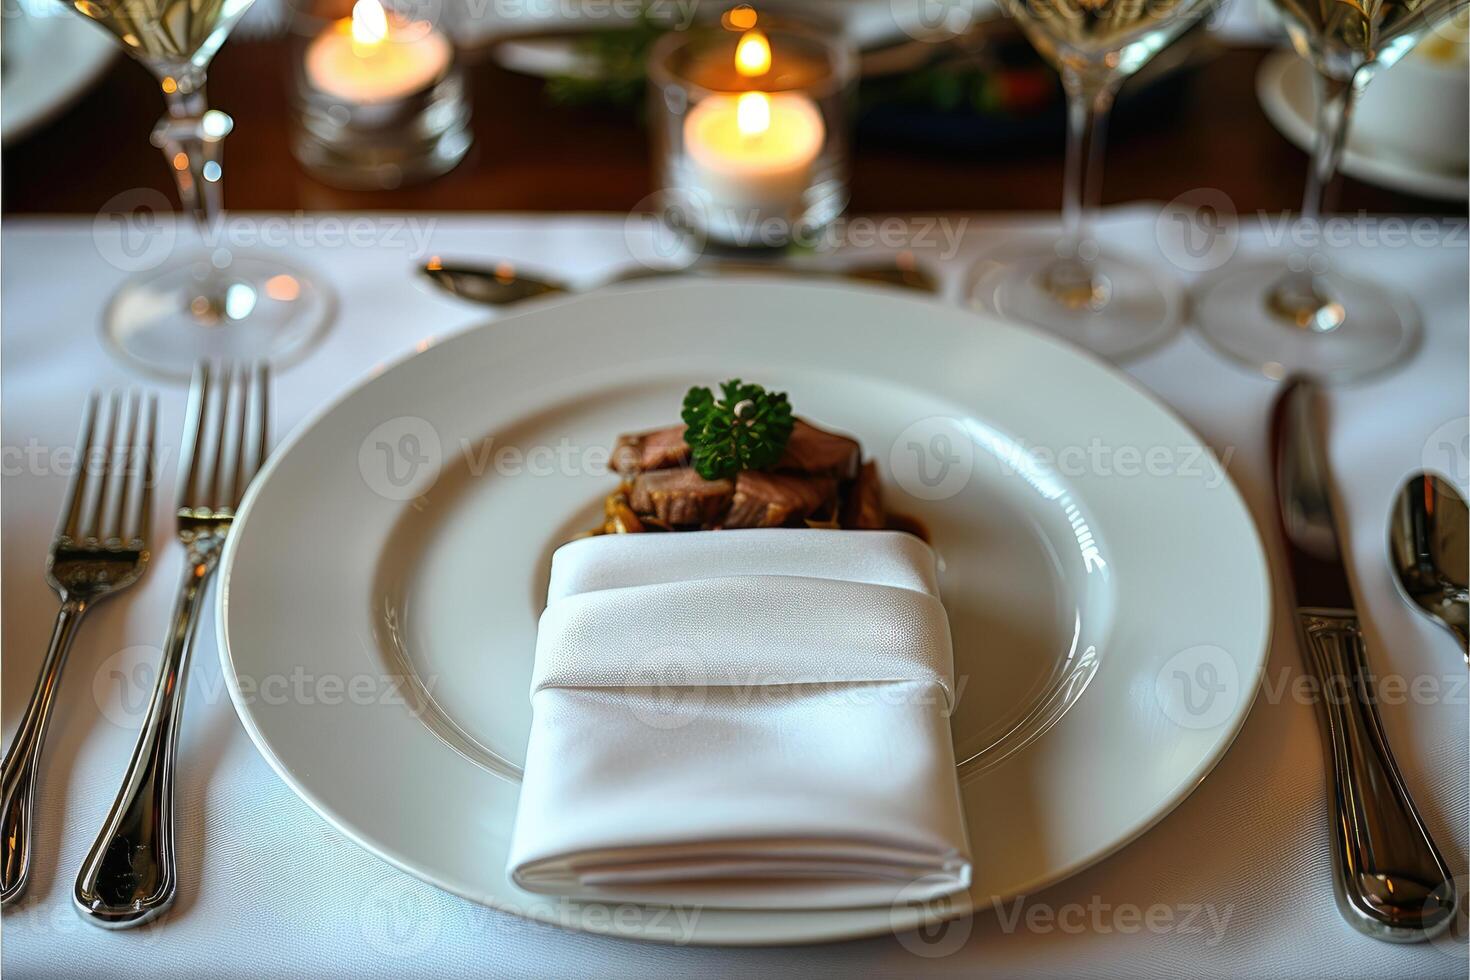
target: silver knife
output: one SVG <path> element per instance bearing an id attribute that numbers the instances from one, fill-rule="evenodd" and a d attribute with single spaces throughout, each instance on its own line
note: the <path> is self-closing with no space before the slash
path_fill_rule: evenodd
<path id="1" fill-rule="evenodd" d="M 1336 901 L 1344 918 L 1362 933 L 1390 942 L 1415 942 L 1431 938 L 1452 924 L 1457 895 L 1451 874 L 1412 803 L 1395 764 L 1376 707 L 1377 696 L 1366 663 L 1366 646 L 1340 549 L 1322 422 L 1320 388 L 1310 380 L 1289 380 L 1276 405 L 1271 428 L 1279 509 L 1294 596 L 1293 602 L 1305 667 L 1319 682 L 1319 717 L 1329 755 Z"/>

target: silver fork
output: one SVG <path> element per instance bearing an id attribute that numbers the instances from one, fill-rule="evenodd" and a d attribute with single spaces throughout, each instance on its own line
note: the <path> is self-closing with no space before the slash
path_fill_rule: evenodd
<path id="1" fill-rule="evenodd" d="M 81 869 L 74 890 L 74 903 L 82 916 L 100 927 L 119 929 L 140 925 L 165 911 L 175 899 L 178 879 L 174 843 L 174 780 L 175 758 L 188 666 L 202 600 L 245 490 L 263 462 L 268 450 L 268 369 L 262 364 L 251 369 L 220 367 L 218 380 L 207 363 L 195 369 L 182 450 L 177 512 L 177 534 L 186 551 L 185 570 L 165 643 L 156 686 L 119 794 Z"/>
<path id="2" fill-rule="evenodd" d="M 48 724 L 65 659 L 83 618 L 94 603 L 129 586 L 141 577 L 149 562 L 149 520 L 154 480 L 154 445 L 157 422 L 156 396 L 132 392 L 125 402 L 117 391 L 109 397 L 106 441 L 99 461 L 92 458 L 102 422 L 99 393 L 93 392 L 86 403 L 78 439 L 76 460 L 46 564 L 46 578 L 61 602 L 45 659 L 32 695 L 4 761 L 0 784 L 0 903 L 8 905 L 25 891 L 30 870 L 32 815 L 39 765 Z"/>

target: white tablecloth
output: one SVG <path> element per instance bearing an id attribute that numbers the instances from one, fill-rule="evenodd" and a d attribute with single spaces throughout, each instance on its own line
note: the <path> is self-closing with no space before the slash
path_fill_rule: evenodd
<path id="1" fill-rule="evenodd" d="M 745 950 L 669 948 L 564 932 L 466 903 L 383 864 L 328 827 L 271 772 L 246 738 L 224 691 L 208 612 L 191 676 L 180 757 L 179 848 L 183 880 L 176 910 L 153 928 L 105 934 L 82 922 L 70 908 L 71 883 L 125 767 L 178 572 L 179 550 L 164 545 L 167 500 L 159 500 L 157 567 L 125 598 L 97 607 L 71 655 L 46 751 L 31 888 L 19 907 L 4 912 L 3 968 L 14 977 L 302 976 L 755 977 L 798 971 L 807 976 L 1450 977 L 1467 973 L 1464 945 L 1389 946 L 1353 933 L 1333 909 L 1322 754 L 1311 706 L 1289 696 L 1301 669 L 1287 617 L 1279 615 L 1265 690 L 1228 757 L 1178 810 L 1122 852 L 1055 887 L 956 924 L 935 943 L 890 937 L 822 947 Z M 1384 557 L 1385 514 L 1399 481 L 1429 458 L 1466 479 L 1467 283 L 1463 221 L 1458 236 L 1437 245 L 1353 247 L 1337 261 L 1396 284 L 1416 297 L 1426 315 L 1425 341 L 1404 371 L 1333 394 L 1332 455 L 1351 509 L 1350 537 L 1376 671 L 1417 681 L 1418 687 L 1382 706 L 1385 724 L 1405 777 L 1434 836 L 1467 893 L 1467 675 L 1450 640 L 1407 608 L 1393 591 Z M 96 333 L 100 309 L 120 279 L 115 226 L 74 220 L 7 221 L 3 231 L 3 713 L 7 744 L 28 696 L 51 627 L 54 603 L 41 571 L 68 464 L 54 452 L 70 445 L 86 390 L 138 381 L 103 351 Z M 622 217 L 273 217 L 295 255 L 341 294 L 340 316 L 326 341 L 299 366 L 279 375 L 274 404 L 278 433 L 422 340 L 464 329 L 486 319 L 484 312 L 421 288 L 410 274 L 410 261 L 423 254 L 506 256 L 572 277 L 591 278 L 629 262 Z M 1225 363 L 1188 332 L 1127 369 L 1182 414 L 1224 458 L 1262 527 L 1272 527 L 1264 427 L 1275 384 Z M 1013 224 L 971 219 L 957 255 L 916 242 L 918 257 L 942 270 L 952 295 L 972 257 Z M 1153 249 L 1154 215 L 1141 209 L 1110 217 L 1109 237 Z M 183 418 L 183 389 L 168 388 L 160 431 L 173 439 Z"/>

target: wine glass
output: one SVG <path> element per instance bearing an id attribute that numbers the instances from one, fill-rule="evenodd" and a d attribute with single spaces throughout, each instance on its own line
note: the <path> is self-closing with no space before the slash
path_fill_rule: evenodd
<path id="1" fill-rule="evenodd" d="M 1401 60 L 1425 34 L 1467 9 L 1467 0 L 1275 0 L 1295 50 L 1314 65 L 1317 102 L 1316 134 L 1295 241 L 1306 245 L 1299 254 L 1235 266 L 1199 291 L 1195 309 L 1197 323 L 1206 338 L 1221 352 L 1276 379 L 1298 372 L 1333 381 L 1354 380 L 1393 366 L 1412 350 L 1419 330 L 1414 302 L 1397 289 L 1334 272 L 1320 246 L 1325 194 L 1338 167 L 1356 99 L 1377 72 Z"/>
<path id="2" fill-rule="evenodd" d="M 332 305 L 328 292 L 273 254 L 221 246 L 220 193 L 222 141 L 233 125 L 227 114 L 206 108 L 205 87 L 207 65 L 253 0 L 68 0 L 70 7 L 101 26 L 157 78 L 168 110 L 151 135 L 174 174 L 182 206 L 193 213 L 201 242 L 197 251 L 128 280 L 116 293 L 104 316 L 104 336 L 123 357 L 146 371 L 172 377 L 188 377 L 199 359 L 286 361 L 303 352 L 325 327 Z"/>
<path id="3" fill-rule="evenodd" d="M 1183 303 L 1182 290 L 1132 259 L 1099 247 L 1091 232 L 1100 183 L 1105 124 L 1119 86 L 1213 7 L 1215 0 L 1002 0 L 1003 4 L 1036 49 L 1059 70 L 1068 106 L 1062 241 L 1044 240 L 1010 245 L 983 258 L 971 275 L 971 296 L 976 303 L 1001 315 L 1048 329 L 1108 357 L 1120 357 L 1157 344 L 1178 324 Z"/>

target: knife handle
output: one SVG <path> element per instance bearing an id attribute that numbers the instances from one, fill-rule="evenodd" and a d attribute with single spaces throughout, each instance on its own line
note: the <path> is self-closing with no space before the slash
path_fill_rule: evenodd
<path id="1" fill-rule="evenodd" d="M 1299 610 L 1305 652 L 1322 688 L 1319 699 L 1320 715 L 1331 752 L 1335 893 L 1343 916 L 1360 932 L 1392 942 L 1415 942 L 1431 938 L 1452 924 L 1457 896 L 1452 877 L 1414 806 L 1394 762 L 1376 706 L 1377 698 L 1367 667 L 1365 642 L 1356 615 L 1349 610 Z"/>

